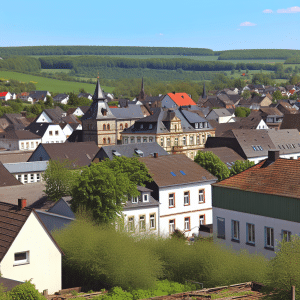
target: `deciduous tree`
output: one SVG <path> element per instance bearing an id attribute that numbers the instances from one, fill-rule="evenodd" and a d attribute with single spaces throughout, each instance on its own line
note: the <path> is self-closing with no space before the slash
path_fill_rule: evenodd
<path id="1" fill-rule="evenodd" d="M 230 170 L 230 176 L 232 176 L 238 174 L 254 165 L 254 162 L 250 162 L 249 160 L 241 161 L 242 160 L 237 160 L 233 165 Z"/>

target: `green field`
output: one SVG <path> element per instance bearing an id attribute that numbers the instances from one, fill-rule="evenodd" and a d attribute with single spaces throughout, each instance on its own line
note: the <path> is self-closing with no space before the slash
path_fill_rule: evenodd
<path id="1" fill-rule="evenodd" d="M 48 73 L 52 74 L 57 73 L 64 73 L 68 74 L 70 71 L 70 69 L 41 69 L 41 72 L 44 73 Z"/>
<path id="2" fill-rule="evenodd" d="M 73 82 L 65 81 L 54 79 L 36 76 L 14 72 L 8 71 L 0 71 L 0 79 L 7 79 L 5 80 L 12 79 L 17 80 L 23 82 L 33 82 L 36 86 L 37 90 L 47 90 L 53 93 L 62 93 L 77 92 L 83 88 L 86 92 L 93 93 L 96 85 L 87 83 Z M 112 92 L 115 87 L 110 87 L 102 86 L 105 92 Z"/>

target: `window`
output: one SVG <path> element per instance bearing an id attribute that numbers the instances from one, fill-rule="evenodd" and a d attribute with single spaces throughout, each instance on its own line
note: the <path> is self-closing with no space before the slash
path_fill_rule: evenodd
<path id="1" fill-rule="evenodd" d="M 198 129 L 199 125 L 199 123 L 195 123 L 195 128 Z"/>
<path id="2" fill-rule="evenodd" d="M 128 124 L 126 122 L 125 124 L 125 128 L 128 128 Z"/>
<path id="3" fill-rule="evenodd" d="M 189 191 L 185 191 L 184 194 L 184 205 L 190 205 L 190 192 Z"/>
<path id="4" fill-rule="evenodd" d="M 145 215 L 143 215 L 139 217 L 139 229 L 140 231 L 144 231 L 146 228 L 145 219 Z"/>
<path id="5" fill-rule="evenodd" d="M 107 139 L 108 143 L 109 145 L 111 141 L 110 142 L 110 138 Z"/>
<path id="6" fill-rule="evenodd" d="M 265 248 L 274 249 L 274 229 L 270 227 L 265 227 Z"/>
<path id="7" fill-rule="evenodd" d="M 149 129 L 152 129 L 153 127 L 153 125 L 151 124 L 149 124 Z"/>
<path id="8" fill-rule="evenodd" d="M 34 182 L 34 174 L 30 174 L 30 181 L 33 182 Z"/>
<path id="9" fill-rule="evenodd" d="M 156 220 L 154 212 L 153 214 L 150 214 L 150 229 L 155 229 L 156 227 Z"/>
<path id="10" fill-rule="evenodd" d="M 197 145 L 201 144 L 200 143 L 200 136 L 197 136 L 196 141 Z"/>
<path id="11" fill-rule="evenodd" d="M 193 145 L 194 143 L 194 138 L 191 134 L 190 139 L 190 145 Z"/>
<path id="12" fill-rule="evenodd" d="M 29 263 L 29 251 L 26 251 L 24 252 L 15 253 L 14 255 L 14 265 L 25 264 Z"/>
<path id="13" fill-rule="evenodd" d="M 174 232 L 175 230 L 175 220 L 173 219 L 171 220 L 169 220 L 169 232 L 170 234 Z"/>
<path id="14" fill-rule="evenodd" d="M 147 137 L 143 137 L 143 142 L 146 143 L 147 143 Z"/>
<path id="15" fill-rule="evenodd" d="M 171 145 L 170 138 L 167 138 L 167 147 L 170 147 Z"/>
<path id="16" fill-rule="evenodd" d="M 199 191 L 199 203 L 204 203 L 205 201 L 205 191 L 206 190 L 202 189 L 200 190 Z"/>
<path id="17" fill-rule="evenodd" d="M 143 129 L 143 124 L 140 124 L 140 129 Z"/>
<path id="18" fill-rule="evenodd" d="M 232 219 L 231 224 L 232 240 L 235 241 L 239 241 L 240 237 L 239 226 L 239 221 L 233 220 Z"/>
<path id="19" fill-rule="evenodd" d="M 120 130 L 123 130 L 123 124 L 120 124 Z"/>
<path id="20" fill-rule="evenodd" d="M 200 215 L 199 218 L 199 225 L 202 226 L 200 225 L 205 225 L 205 215 Z"/>
<path id="21" fill-rule="evenodd" d="M 29 149 L 29 142 L 26 142 L 26 149 Z"/>
<path id="22" fill-rule="evenodd" d="M 220 217 L 217 217 L 217 237 L 223 239 L 225 239 L 225 219 Z"/>
<path id="23" fill-rule="evenodd" d="M 169 208 L 175 207 L 175 193 L 171 193 L 170 195 L 169 193 Z"/>
<path id="24" fill-rule="evenodd" d="M 106 126 L 107 125 L 103 124 L 103 130 L 106 130 Z"/>
<path id="25" fill-rule="evenodd" d="M 110 130 L 110 124 L 107 124 L 107 130 Z"/>
<path id="26" fill-rule="evenodd" d="M 21 182 L 21 177 L 23 176 L 19 175 L 16 175 L 16 179 Z"/>
<path id="27" fill-rule="evenodd" d="M 26 173 L 24 176 L 24 184 L 27 183 L 28 183 L 28 175 Z"/>
<path id="28" fill-rule="evenodd" d="M 34 148 L 34 142 L 31 142 L 31 148 Z"/>
<path id="29" fill-rule="evenodd" d="M 37 141 L 36 143 L 36 147 L 37 147 L 39 143 Z"/>
<path id="30" fill-rule="evenodd" d="M 246 237 L 247 239 L 247 243 L 252 244 L 254 245 L 255 243 L 255 225 L 253 224 L 248 223 L 247 222 L 246 227 L 247 233 L 246 231 L 247 237 Z"/>
<path id="31" fill-rule="evenodd" d="M 132 197 L 132 203 L 138 203 L 139 197 Z"/>
<path id="32" fill-rule="evenodd" d="M 174 142 L 174 146 L 178 146 L 178 138 L 176 137 Z"/>
<path id="33" fill-rule="evenodd" d="M 149 200 L 148 194 L 143 194 L 143 202 L 148 202 Z"/>
<path id="34" fill-rule="evenodd" d="M 128 217 L 128 230 L 129 232 L 133 232 L 134 230 L 134 217 L 132 216 L 130 217 Z"/>
<path id="35" fill-rule="evenodd" d="M 186 217 L 184 220 L 184 229 L 185 231 L 189 231 L 190 229 L 190 217 Z"/>
<path id="36" fill-rule="evenodd" d="M 185 147 L 186 143 L 186 137 L 183 137 L 182 139 L 182 143 Z"/>
<path id="37" fill-rule="evenodd" d="M 203 123 L 201 123 L 203 122 L 199 123 L 199 127 L 202 128 L 203 128 Z"/>
<path id="38" fill-rule="evenodd" d="M 40 180 L 40 174 L 38 172 L 36 175 L 36 181 L 39 182 Z"/>
<path id="39" fill-rule="evenodd" d="M 137 137 L 137 143 L 141 143 L 141 137 Z"/>
<path id="40" fill-rule="evenodd" d="M 153 137 L 149 137 L 149 142 L 153 142 Z"/>
<path id="41" fill-rule="evenodd" d="M 164 138 L 161 138 L 161 142 L 160 143 L 163 148 L 164 145 Z"/>
<path id="42" fill-rule="evenodd" d="M 24 142 L 21 142 L 21 149 L 24 149 Z"/>
<path id="43" fill-rule="evenodd" d="M 106 138 L 103 138 L 103 144 L 106 144 Z"/>
<path id="44" fill-rule="evenodd" d="M 125 137 L 124 140 L 124 144 L 128 144 L 128 137 Z"/>
<path id="45" fill-rule="evenodd" d="M 55 135 L 58 136 L 59 134 L 59 132 L 57 131 L 55 131 Z"/>
<path id="46" fill-rule="evenodd" d="M 285 242 L 289 242 L 291 239 L 291 232 L 286 230 L 282 230 L 282 238 Z"/>
<path id="47" fill-rule="evenodd" d="M 52 136 L 53 134 L 53 132 L 51 131 L 49 131 L 49 136 Z"/>
<path id="48" fill-rule="evenodd" d="M 130 140 L 131 143 L 134 143 L 135 142 L 135 138 L 133 137 L 131 137 Z"/>

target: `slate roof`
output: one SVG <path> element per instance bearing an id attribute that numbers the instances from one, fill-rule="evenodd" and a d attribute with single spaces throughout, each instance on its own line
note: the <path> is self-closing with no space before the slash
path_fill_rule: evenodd
<path id="1" fill-rule="evenodd" d="M 69 95 L 65 94 L 60 94 L 56 95 L 54 98 L 53 96 L 53 101 L 58 102 L 60 102 L 66 99 Z"/>
<path id="2" fill-rule="evenodd" d="M 292 107 L 289 103 L 283 101 L 279 101 L 281 102 L 276 106 L 279 110 L 285 114 L 285 113 L 289 113 L 298 114 L 298 110 L 297 109 Z"/>
<path id="3" fill-rule="evenodd" d="M 151 143 L 146 143 L 126 144 L 118 145 L 106 146 L 102 146 L 97 153 L 94 158 L 98 158 L 100 159 L 102 155 L 105 156 L 112 160 L 115 155 L 112 153 L 117 152 L 122 156 L 129 157 L 133 157 L 137 155 L 135 151 L 136 149 L 142 151 L 144 157 L 151 156 L 153 156 L 154 153 L 158 153 L 159 156 L 166 155 L 170 155 L 164 149 L 155 142 Z"/>
<path id="4" fill-rule="evenodd" d="M 7 252 L 31 213 L 31 209 L 25 208 L 21 210 L 17 208 L 19 207 L 8 203 L 0 202 L 0 263 Z"/>
<path id="5" fill-rule="evenodd" d="M 8 130 L 0 134 L 1 139 L 2 138 L 9 139 L 24 140 L 38 139 L 42 138 L 38 135 L 33 133 L 28 130 Z"/>
<path id="6" fill-rule="evenodd" d="M 30 124 L 30 121 L 20 114 L 5 114 L 0 118 L 7 120 L 10 125 L 8 126 L 11 128 L 17 130 L 21 130 L 23 129 Z"/>
<path id="7" fill-rule="evenodd" d="M 215 177 L 206 170 L 183 154 L 179 154 L 175 155 L 171 155 L 159 156 L 157 158 L 151 157 L 145 157 L 139 159 L 144 163 L 145 163 L 153 180 L 159 187 L 177 185 L 187 184 L 191 183 L 211 181 L 217 181 L 217 178 Z M 176 176 L 171 175 L 172 171 Z M 185 175 L 180 172 L 181 170 Z"/>
<path id="8" fill-rule="evenodd" d="M 227 109 L 223 108 L 218 108 L 220 109 L 212 109 L 212 111 L 216 113 L 219 117 L 230 116 L 232 116 L 232 112 L 231 114 Z"/>
<path id="9" fill-rule="evenodd" d="M 129 105 L 131 106 L 120 108 L 111 108 L 111 111 L 114 116 L 118 119 L 137 119 L 144 118 L 144 115 L 141 109 L 141 106 L 139 105 Z"/>
<path id="10" fill-rule="evenodd" d="M 60 107 L 56 106 L 55 108 L 51 109 L 44 109 L 44 111 L 43 112 L 47 114 L 49 116 L 53 123 L 57 123 L 62 122 L 62 118 L 64 113 L 65 115 L 64 109 L 63 111 Z"/>
<path id="11" fill-rule="evenodd" d="M 0 163 L 0 187 L 7 187 L 11 186 L 22 185 L 22 183 L 21 183 L 6 169 L 2 163 Z"/>
<path id="12" fill-rule="evenodd" d="M 276 195 L 300 199 L 300 187 L 299 183 L 300 171 L 300 160 L 295 160 L 279 158 L 275 162 L 265 167 L 263 167 L 265 160 L 237 175 L 228 178 L 220 182 L 213 184 L 215 186 L 225 187 L 235 189 L 273 195 Z"/>
<path id="13" fill-rule="evenodd" d="M 19 173 L 39 172 L 43 172 L 46 170 L 48 162 L 46 161 L 36 161 L 34 162 L 25 162 L 11 163 L 7 163 L 3 164 L 6 169 L 12 174 Z"/>
<path id="14" fill-rule="evenodd" d="M 132 201 L 131 200 L 127 201 L 127 202 L 123 209 L 124 211 L 133 209 L 134 208 L 144 208 L 148 207 L 159 206 L 159 202 L 156 200 L 150 195 L 148 202 L 144 202 L 139 200 L 137 203 L 132 203 Z M 137 188 L 139 192 L 151 192 L 153 191 L 145 187 L 139 186 Z"/>
<path id="15" fill-rule="evenodd" d="M 24 151 L 18 150 L 16 151 L 1 151 L 0 154 L 0 162 L 5 163 L 22 162 L 26 162 L 31 155 L 32 155 L 32 151 Z"/>
<path id="16" fill-rule="evenodd" d="M 32 156 L 34 156 L 36 151 L 40 151 L 41 146 L 49 156 L 51 160 L 63 160 L 67 159 L 73 161 L 77 167 L 88 166 L 92 161 L 99 149 L 95 142 L 89 142 L 75 143 L 58 143 L 40 144 L 37 149 L 33 152 Z"/>
<path id="17" fill-rule="evenodd" d="M 225 163 L 229 168 L 231 164 L 238 160 L 244 160 L 244 158 L 242 157 L 232 149 L 231 149 L 227 147 L 219 147 L 217 148 L 205 148 L 198 151 L 204 152 L 208 152 L 208 151 L 212 152 L 221 159 L 221 161 Z"/>
<path id="18" fill-rule="evenodd" d="M 273 107 L 260 107 L 260 111 L 267 115 L 268 116 L 283 116 L 283 113 L 278 110 L 277 108 Z"/>
<path id="19" fill-rule="evenodd" d="M 77 97 L 79 98 L 84 97 L 84 98 L 88 98 L 92 96 L 90 93 L 79 93 Z"/>
<path id="20" fill-rule="evenodd" d="M 39 136 L 39 138 L 43 137 L 45 133 L 49 126 L 53 125 L 57 125 L 56 124 L 50 123 L 36 123 L 34 122 L 30 124 L 26 129 L 30 131 L 30 132 L 35 134 Z"/>

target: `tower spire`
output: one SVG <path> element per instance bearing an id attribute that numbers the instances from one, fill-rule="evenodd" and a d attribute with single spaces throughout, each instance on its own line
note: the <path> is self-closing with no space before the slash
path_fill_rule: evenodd
<path id="1" fill-rule="evenodd" d="M 203 90 L 202 98 L 205 99 L 207 98 L 206 91 L 205 83 L 204 81 Z"/>
<path id="2" fill-rule="evenodd" d="M 96 86 L 94 94 L 92 98 L 94 100 L 105 100 L 105 96 L 101 88 L 99 80 L 99 74 L 98 74 Z"/>
<path id="3" fill-rule="evenodd" d="M 144 100 L 145 96 L 144 87 L 144 83 L 143 78 L 142 76 L 141 88 L 141 92 L 140 90 L 139 97 L 137 97 L 141 100 Z"/>

